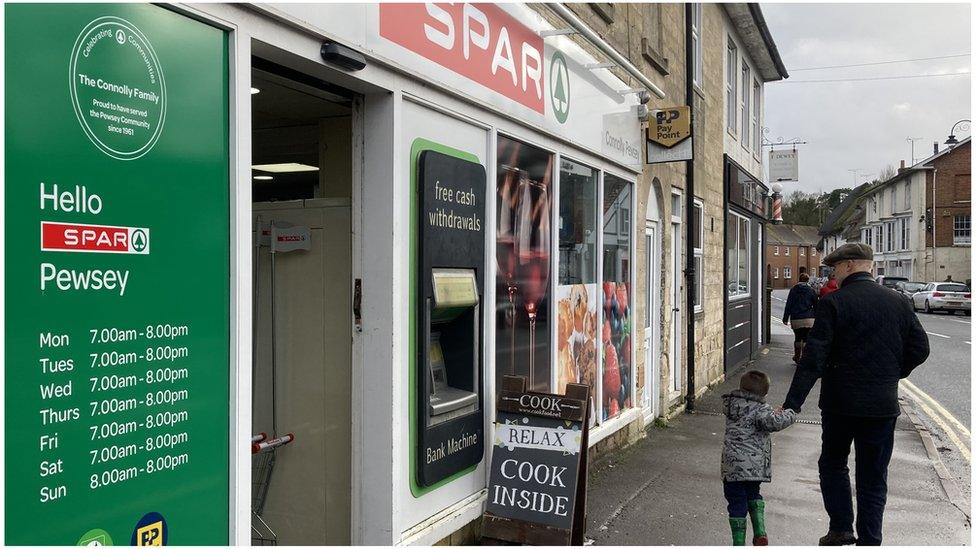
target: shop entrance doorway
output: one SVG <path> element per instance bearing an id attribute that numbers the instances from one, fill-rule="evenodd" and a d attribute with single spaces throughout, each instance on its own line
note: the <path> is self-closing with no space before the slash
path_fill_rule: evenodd
<path id="1" fill-rule="evenodd" d="M 268 440 L 294 435 L 293 441 L 252 455 L 252 538 L 255 544 L 273 542 L 284 545 L 345 545 L 350 543 L 351 474 L 352 283 L 351 191 L 353 186 L 353 95 L 328 83 L 257 58 L 252 59 L 252 161 L 254 304 L 253 433 Z"/>

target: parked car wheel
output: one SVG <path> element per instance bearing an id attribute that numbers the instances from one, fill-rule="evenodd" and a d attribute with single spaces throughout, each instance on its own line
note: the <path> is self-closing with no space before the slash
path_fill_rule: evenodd
<path id="1" fill-rule="evenodd" d="M 971 311 L 969 310 L 965 311 L 964 310 L 964 315 L 967 316 L 971 316 Z"/>
<path id="2" fill-rule="evenodd" d="M 924 309 L 925 313 L 930 314 L 934 313 L 933 312 L 930 306 L 930 304 L 928 300 L 926 300 Z"/>

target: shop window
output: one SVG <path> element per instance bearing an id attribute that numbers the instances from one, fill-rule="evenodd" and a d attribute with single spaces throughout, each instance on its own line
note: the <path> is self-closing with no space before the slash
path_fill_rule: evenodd
<path id="1" fill-rule="evenodd" d="M 969 245 L 971 242 L 971 218 L 970 214 L 963 214 L 954 216 L 953 227 L 953 245 Z"/>
<path id="2" fill-rule="evenodd" d="M 703 213 L 703 202 L 695 198 L 693 206 L 692 226 L 693 248 L 694 255 L 695 289 L 694 311 L 698 313 L 703 311 L 703 282 L 704 278 L 703 267 L 703 242 L 704 238 Z"/>
<path id="3" fill-rule="evenodd" d="M 734 135 L 736 132 L 737 108 L 736 94 L 737 92 L 737 49 L 730 35 L 727 39 L 728 45 L 727 49 L 726 70 L 726 106 L 727 130 Z"/>
<path id="4" fill-rule="evenodd" d="M 548 152 L 500 135 L 497 148 L 496 219 L 496 380 L 507 374 L 526 376 L 530 390 L 545 392 L 550 391 L 550 327 L 549 322 L 551 231 L 551 190 L 553 155 Z"/>
<path id="5" fill-rule="evenodd" d="M 603 349 L 601 406 L 603 419 L 609 419 L 619 414 L 621 410 L 632 406 L 632 337 L 630 297 L 632 295 L 630 278 L 632 251 L 630 231 L 621 229 L 630 226 L 630 221 L 625 222 L 620 219 L 631 214 L 632 183 L 611 175 L 605 175 L 603 189 L 603 255 L 602 259 L 603 287 L 603 325 L 601 330 Z"/>
<path id="6" fill-rule="evenodd" d="M 743 216 L 729 212 L 728 217 L 726 242 L 727 268 L 727 293 L 730 298 L 748 296 L 750 292 L 749 267 L 749 259 L 750 229 L 749 220 Z"/>
<path id="7" fill-rule="evenodd" d="M 556 289 L 557 309 L 557 392 L 563 394 L 567 383 L 584 383 L 596 389 L 598 351 L 597 328 L 597 310 L 599 299 L 599 287 L 597 283 L 597 247 L 598 171 L 581 164 L 563 159 L 560 163 L 559 191 L 559 208 L 558 285 Z"/>

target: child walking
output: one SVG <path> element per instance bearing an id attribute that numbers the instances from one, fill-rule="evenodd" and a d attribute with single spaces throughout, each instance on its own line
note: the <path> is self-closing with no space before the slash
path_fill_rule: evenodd
<path id="1" fill-rule="evenodd" d="M 740 379 L 740 388 L 723 396 L 726 425 L 721 467 L 725 497 L 728 503 L 729 523 L 731 528 L 733 545 L 745 545 L 747 527 L 746 516 L 750 515 L 753 529 L 753 545 L 768 545 L 764 516 L 764 502 L 760 493 L 760 483 L 771 481 L 771 448 L 770 433 L 784 429 L 794 423 L 797 414 L 792 410 L 775 410 L 764 401 L 769 389 L 770 379 L 765 373 L 754 370 L 745 373 Z"/>

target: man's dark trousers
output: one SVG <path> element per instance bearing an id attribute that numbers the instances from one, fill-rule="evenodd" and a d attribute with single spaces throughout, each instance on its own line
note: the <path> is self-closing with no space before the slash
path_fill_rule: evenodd
<path id="1" fill-rule="evenodd" d="M 825 507 L 830 519 L 829 530 L 840 532 L 854 532 L 854 512 L 852 504 L 848 459 L 852 442 L 855 449 L 855 474 L 857 506 L 856 532 L 858 545 L 880 545 L 882 541 L 882 525 L 887 492 L 887 471 L 893 448 L 893 440 L 896 417 L 874 418 L 838 415 L 824 412 L 822 416 L 822 449 L 819 461 L 820 484 Z"/>

